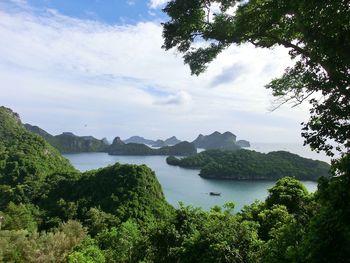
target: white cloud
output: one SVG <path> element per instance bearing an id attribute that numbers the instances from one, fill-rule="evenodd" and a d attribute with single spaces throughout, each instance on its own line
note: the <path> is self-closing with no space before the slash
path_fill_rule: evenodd
<path id="1" fill-rule="evenodd" d="M 200 133 L 206 134 L 216 130 L 224 131 L 229 130 L 243 138 L 253 141 L 300 141 L 300 122 L 307 119 L 306 108 L 290 109 L 286 107 L 272 113 L 268 113 L 271 97 L 264 86 L 271 78 L 279 76 L 290 62 L 286 50 L 279 48 L 272 50 L 256 49 L 250 45 L 231 47 L 220 55 L 210 66 L 204 74 L 198 77 L 191 76 L 188 67 L 184 66 L 181 56 L 171 51 L 167 52 L 161 49 L 162 41 L 161 26 L 153 22 L 145 22 L 134 25 L 112 26 L 97 22 L 70 18 L 52 10 L 40 13 L 29 10 L 11 11 L 0 5 L 0 95 L 0 104 L 8 106 L 21 114 L 24 121 L 41 126 L 54 134 L 69 130 L 77 134 L 89 134 L 100 137 L 112 137 L 118 135 L 123 138 L 136 134 L 153 138 L 164 138 L 174 135 L 189 140 L 194 138 Z"/>
<path id="2" fill-rule="evenodd" d="M 168 2 L 170 1 L 168 0 L 150 0 L 149 3 L 149 7 L 153 9 L 155 9 L 159 8 L 163 6 Z"/>
<path id="3" fill-rule="evenodd" d="M 191 102 L 192 98 L 191 97 L 187 92 L 183 91 L 180 91 L 175 94 L 169 95 L 164 98 L 158 98 L 154 103 L 154 104 L 159 105 L 183 105 L 183 106 L 187 105 Z"/>

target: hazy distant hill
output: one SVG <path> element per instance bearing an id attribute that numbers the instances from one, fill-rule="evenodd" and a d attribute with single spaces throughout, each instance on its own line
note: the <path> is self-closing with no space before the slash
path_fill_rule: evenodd
<path id="1" fill-rule="evenodd" d="M 118 136 L 113 141 L 113 143 L 108 147 L 107 152 L 112 155 L 175 155 L 186 156 L 196 154 L 197 151 L 195 145 L 192 143 L 186 142 L 181 142 L 173 146 L 164 146 L 158 149 L 153 149 L 144 144 L 136 143 L 126 143 L 122 141 Z"/>
<path id="2" fill-rule="evenodd" d="M 178 140 L 175 136 L 173 136 L 169 138 L 164 141 L 162 140 L 158 140 L 151 146 L 155 147 L 172 146 L 177 144 L 181 142 L 182 141 Z"/>
<path id="3" fill-rule="evenodd" d="M 137 136 L 133 136 L 125 140 L 122 141 L 127 144 L 129 143 L 133 143 L 144 144 L 151 145 L 155 143 L 155 141 L 153 140 L 143 138 L 145 137 Z"/>
<path id="4" fill-rule="evenodd" d="M 116 154 L 120 154 L 124 153 L 127 155 L 157 155 L 155 154 L 167 155 L 169 151 L 175 151 L 179 150 L 179 154 L 169 153 L 169 155 L 190 155 L 196 153 L 196 148 L 211 149 L 234 150 L 240 149 L 242 147 L 250 147 L 250 142 L 243 140 L 236 141 L 236 136 L 230 132 L 221 133 L 217 131 L 209 135 L 204 135 L 200 134 L 192 143 L 194 145 L 187 143 L 181 144 L 175 148 L 165 148 L 178 145 L 181 141 L 174 136 L 164 140 L 153 141 L 140 136 L 133 136 L 123 141 L 118 136 L 110 147 L 106 138 L 100 140 L 90 136 L 78 136 L 70 132 L 65 132 L 59 135 L 54 136 L 39 127 L 28 124 L 24 124 L 26 129 L 41 136 L 47 140 L 50 144 L 56 148 L 62 153 L 91 152 L 106 152 Z M 158 147 L 163 149 L 157 153 L 146 145 L 152 145 L 152 147 Z"/>
<path id="5" fill-rule="evenodd" d="M 179 143 L 182 141 L 178 140 L 175 136 L 173 136 L 169 138 L 164 141 L 166 145 L 174 145 Z"/>
<path id="6" fill-rule="evenodd" d="M 242 147 L 237 144 L 236 143 L 236 135 L 235 135 L 230 132 L 226 132 L 222 134 L 220 132 L 216 131 L 215 132 L 209 135 L 204 135 L 200 134 L 193 142 L 197 148 L 210 149 L 217 149 L 232 150 L 236 150 Z"/>
<path id="7" fill-rule="evenodd" d="M 37 126 L 35 126 L 28 124 L 24 124 L 24 126 L 27 130 L 37 134 L 45 138 L 45 139 L 49 139 L 55 137 L 44 130 Z"/>
<path id="8" fill-rule="evenodd" d="M 236 141 L 236 144 L 243 148 L 248 147 L 250 147 L 250 142 L 246 140 L 240 140 Z"/>
<path id="9" fill-rule="evenodd" d="M 103 151 L 107 148 L 108 144 L 107 140 L 105 138 L 101 140 L 97 139 L 92 136 L 77 136 L 70 132 L 65 132 L 59 135 L 53 136 L 37 126 L 35 126 L 28 124 L 24 125 L 27 130 L 37 134 L 43 137 L 48 142 L 62 153 L 90 152 L 96 152 Z"/>

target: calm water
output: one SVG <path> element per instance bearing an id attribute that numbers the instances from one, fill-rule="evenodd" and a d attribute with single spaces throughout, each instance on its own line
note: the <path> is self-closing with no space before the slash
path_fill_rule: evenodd
<path id="1" fill-rule="evenodd" d="M 78 170 L 84 171 L 104 167 L 117 162 L 121 163 L 140 164 L 145 164 L 155 171 L 156 175 L 162 186 L 166 198 L 169 203 L 177 207 L 179 202 L 207 209 L 215 205 L 222 205 L 228 201 L 234 201 L 236 204 L 236 211 L 240 210 L 243 206 L 251 203 L 257 199 L 263 200 L 267 195 L 267 189 L 273 186 L 275 182 L 244 181 L 210 180 L 201 178 L 198 174 L 200 170 L 191 170 L 173 166 L 167 165 L 165 160 L 167 156 L 111 156 L 105 153 L 81 153 L 77 154 L 64 154 Z M 303 182 L 309 191 L 315 191 L 317 187 L 316 182 Z M 221 192 L 221 196 L 210 196 L 208 192 Z"/>

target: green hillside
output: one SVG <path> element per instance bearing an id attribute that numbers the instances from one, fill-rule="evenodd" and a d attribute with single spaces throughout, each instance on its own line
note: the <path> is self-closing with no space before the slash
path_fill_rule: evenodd
<path id="1" fill-rule="evenodd" d="M 162 217 L 162 213 L 166 214 L 170 207 L 166 202 L 160 185 L 154 173 L 147 166 L 125 165 L 117 164 L 94 171 L 90 171 L 83 174 L 75 170 L 67 160 L 61 156 L 59 152 L 50 145 L 41 137 L 26 130 L 21 123 L 19 116 L 8 108 L 0 107 L 0 191 L 1 209 L 7 207 L 11 202 L 15 204 L 33 204 L 39 207 L 43 214 L 41 223 L 44 228 L 57 225 L 67 219 L 78 219 L 85 222 L 91 220 L 92 211 L 108 215 L 113 218 L 112 222 L 121 222 L 131 217 L 142 221 Z"/>
<path id="2" fill-rule="evenodd" d="M 28 124 L 24 124 L 24 127 L 29 131 L 37 134 L 41 136 L 50 144 L 57 149 L 62 153 L 68 153 L 91 152 L 98 152 L 105 151 L 108 146 L 105 139 L 100 140 L 95 138 L 91 136 L 79 136 L 72 134 L 74 133 L 67 132 L 54 136 L 48 133 L 44 130 L 39 127 Z"/>
<path id="3" fill-rule="evenodd" d="M 9 109 L 4 107 L 0 107 L 0 203 L 2 207 L 10 201 L 25 202 L 30 202 L 39 198 L 46 194 L 51 184 L 58 175 L 66 177 L 74 176 L 78 173 L 67 160 L 59 154 L 57 150 L 50 145 L 41 137 L 27 131 L 23 126 L 18 115 Z"/>
<path id="4" fill-rule="evenodd" d="M 160 185 L 153 171 L 143 165 L 123 165 L 118 163 L 104 168 L 83 173 L 78 172 L 56 150 L 40 137 L 24 129 L 17 114 L 6 108 L 0 107 L 0 262 L 66 262 L 70 263 L 91 262 L 103 263 L 110 262 L 126 263 L 143 262 L 194 262 L 241 263 L 270 262 L 274 263 L 295 262 L 348 262 L 350 238 L 349 217 L 349 159 L 345 157 L 334 166 L 339 176 L 328 178 L 324 177 L 319 180 L 319 190 L 314 194 L 309 194 L 303 184 L 294 178 L 285 177 L 277 181 L 275 186 L 268 190 L 268 198 L 264 201 L 258 201 L 244 208 L 238 213 L 233 213 L 234 203 L 229 201 L 222 207 L 215 206 L 209 211 L 181 205 L 176 210 L 166 202 Z M 233 162 L 234 158 L 221 151 L 207 151 L 190 158 L 181 159 L 168 158 L 176 162 L 192 160 L 188 165 L 202 166 L 207 162 Z M 277 158 L 312 169 L 312 163 L 285 152 L 269 153 L 268 158 Z M 344 193 L 336 196 L 331 194 Z"/>

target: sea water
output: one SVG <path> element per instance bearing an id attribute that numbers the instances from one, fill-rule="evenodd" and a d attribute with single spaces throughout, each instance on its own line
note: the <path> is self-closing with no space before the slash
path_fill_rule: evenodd
<path id="1" fill-rule="evenodd" d="M 236 206 L 235 211 L 239 211 L 244 205 L 250 204 L 256 200 L 264 200 L 268 194 L 268 189 L 272 187 L 275 182 L 271 181 L 245 181 L 204 179 L 199 176 L 199 170 L 194 170 L 171 166 L 166 163 L 166 156 L 112 156 L 105 153 L 78 153 L 74 154 L 63 154 L 75 167 L 81 171 L 85 171 L 104 167 L 118 162 L 124 164 L 145 164 L 153 170 L 162 186 L 167 201 L 174 206 L 178 207 L 180 202 L 197 207 L 200 207 L 207 210 L 216 205 L 220 206 L 229 201 L 235 202 Z M 272 150 L 285 150 L 296 153 L 304 157 L 308 157 L 314 159 L 319 159 L 330 162 L 329 158 L 309 152 L 299 147 L 291 145 L 266 144 L 252 143 L 251 149 L 263 152 L 268 152 Z M 310 192 L 314 192 L 317 188 L 317 183 L 310 181 L 303 181 L 303 183 Z M 220 192 L 221 196 L 212 196 L 208 194 L 211 192 Z"/>

